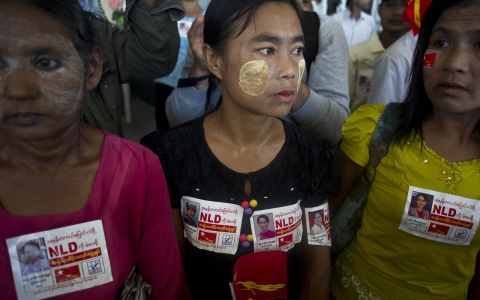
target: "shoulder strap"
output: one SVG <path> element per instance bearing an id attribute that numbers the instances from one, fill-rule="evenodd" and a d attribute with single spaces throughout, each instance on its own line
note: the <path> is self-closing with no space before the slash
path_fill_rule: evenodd
<path id="1" fill-rule="evenodd" d="M 387 155 L 390 145 L 393 140 L 394 134 L 393 136 L 394 130 L 398 127 L 400 120 L 400 113 L 398 109 L 401 103 L 390 102 L 392 103 L 387 104 L 378 121 L 373 133 L 372 138 L 369 145 L 369 153 L 370 155 L 369 164 L 373 166 L 374 168 L 380 163 L 381 159 Z"/>
<path id="2" fill-rule="evenodd" d="M 310 71 L 310 65 L 315 59 L 316 55 L 318 51 L 319 41 L 318 39 L 319 35 L 320 24 L 320 20 L 316 12 L 308 11 L 304 11 L 304 19 L 302 23 L 302 29 L 304 34 L 305 44 L 304 56 L 308 75 Z"/>
<path id="3" fill-rule="evenodd" d="M 369 163 L 373 168 L 373 175 L 371 179 L 367 179 L 365 172 L 352 189 L 349 195 L 350 199 L 354 201 L 361 200 L 362 196 L 366 196 L 366 192 L 374 181 L 376 176 L 376 166 L 380 163 L 381 159 L 387 155 L 390 145 L 393 140 L 393 134 L 400 121 L 400 113 L 398 110 L 400 103 L 391 103 L 387 104 L 378 121 L 373 133 L 369 146 Z"/>

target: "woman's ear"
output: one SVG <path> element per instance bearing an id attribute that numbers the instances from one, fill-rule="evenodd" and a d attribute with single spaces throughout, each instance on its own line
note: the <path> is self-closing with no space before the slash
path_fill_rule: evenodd
<path id="1" fill-rule="evenodd" d="M 203 49 L 203 55 L 207 66 L 212 74 L 216 76 L 219 80 L 222 80 L 222 76 L 221 67 L 223 62 L 221 56 L 216 53 L 213 50 L 208 44 L 204 44 Z"/>
<path id="2" fill-rule="evenodd" d="M 98 84 L 101 78 L 102 74 L 102 61 L 103 55 L 99 47 L 95 46 L 92 50 L 91 54 L 87 58 L 85 81 L 86 86 L 86 90 L 91 90 L 95 88 Z"/>

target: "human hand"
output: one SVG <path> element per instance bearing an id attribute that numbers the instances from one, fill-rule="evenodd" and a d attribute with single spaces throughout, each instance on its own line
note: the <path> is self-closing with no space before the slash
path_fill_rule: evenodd
<path id="1" fill-rule="evenodd" d="M 196 18 L 188 32 L 188 37 L 190 45 L 194 58 L 194 63 L 190 72 L 190 77 L 199 77 L 210 74 L 210 72 L 205 62 L 203 55 L 204 35 L 203 37 L 204 16 L 200 16 Z"/>
<path id="2" fill-rule="evenodd" d="M 310 88 L 303 82 L 299 83 L 301 84 L 298 91 L 291 108 L 290 112 L 293 113 L 300 109 L 305 103 L 307 100 L 310 94 Z"/>

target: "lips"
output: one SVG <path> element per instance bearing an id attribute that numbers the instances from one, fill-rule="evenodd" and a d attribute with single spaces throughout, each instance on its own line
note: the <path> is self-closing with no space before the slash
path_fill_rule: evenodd
<path id="1" fill-rule="evenodd" d="M 456 83 L 447 82 L 443 82 L 438 85 L 441 87 L 453 88 L 462 89 L 466 89 L 463 85 Z"/>
<path id="2" fill-rule="evenodd" d="M 463 85 L 453 82 L 449 82 L 445 81 L 437 85 L 437 88 L 441 89 L 444 92 L 448 94 L 456 94 L 461 93 L 466 91 L 465 85 L 464 87 Z"/>
<path id="3" fill-rule="evenodd" d="M 293 90 L 285 90 L 275 94 L 276 97 L 283 101 L 291 101 L 293 98 L 294 93 Z"/>
<path id="4" fill-rule="evenodd" d="M 41 116 L 40 114 L 32 113 L 17 113 L 6 118 L 6 119 L 10 119 L 15 123 L 19 125 L 27 126 L 32 125 L 38 122 L 38 121 Z"/>

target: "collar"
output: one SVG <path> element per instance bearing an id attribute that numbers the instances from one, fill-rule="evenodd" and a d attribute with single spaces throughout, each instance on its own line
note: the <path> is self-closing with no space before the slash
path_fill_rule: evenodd
<path id="1" fill-rule="evenodd" d="M 358 20 L 356 20 L 353 16 L 352 12 L 350 11 L 348 7 L 347 7 L 345 11 L 345 16 L 349 19 L 353 19 L 351 20 L 357 21 L 364 20 L 365 13 L 362 11 L 360 11 L 360 15 Z"/>
<path id="2" fill-rule="evenodd" d="M 374 31 L 368 41 L 368 45 L 370 49 L 371 53 L 373 53 L 384 52 L 385 50 L 380 40 L 379 39 L 378 31 Z"/>

